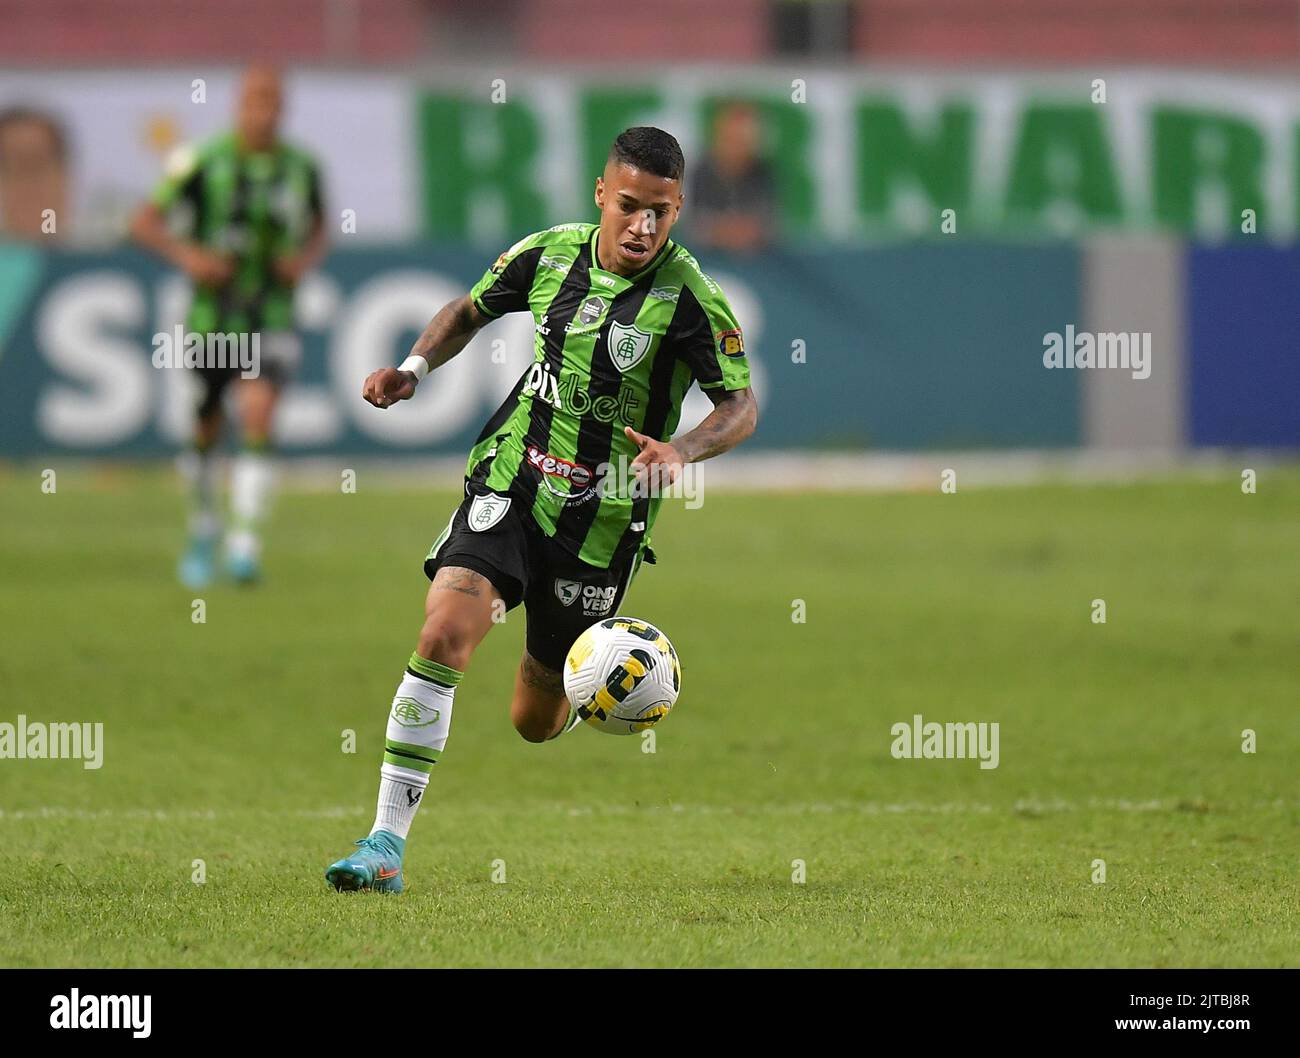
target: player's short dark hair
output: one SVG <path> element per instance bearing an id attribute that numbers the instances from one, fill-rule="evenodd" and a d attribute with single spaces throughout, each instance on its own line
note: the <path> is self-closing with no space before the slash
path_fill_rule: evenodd
<path id="1" fill-rule="evenodd" d="M 683 178 L 685 166 L 684 156 L 676 137 L 656 127 L 641 126 L 626 129 L 615 139 L 608 156 L 608 160 L 638 168 L 667 179 L 679 180 Z"/>

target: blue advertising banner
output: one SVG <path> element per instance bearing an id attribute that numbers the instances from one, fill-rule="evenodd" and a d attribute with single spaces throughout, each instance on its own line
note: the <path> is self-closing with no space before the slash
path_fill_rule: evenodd
<path id="1" fill-rule="evenodd" d="M 1187 281 L 1190 423 L 1191 443 L 1206 446 L 1300 447 L 1300 249 L 1248 247 L 1193 247 L 1188 254 Z"/>

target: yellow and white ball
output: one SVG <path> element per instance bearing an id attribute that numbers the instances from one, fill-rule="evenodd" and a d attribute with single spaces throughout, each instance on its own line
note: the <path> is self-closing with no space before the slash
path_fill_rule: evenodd
<path id="1" fill-rule="evenodd" d="M 574 643 L 567 656 L 564 671 L 564 685 L 568 700 L 587 724 L 608 734 L 629 735 L 657 727 L 673 708 L 680 689 L 681 671 L 676 651 L 666 636 L 649 622 L 627 617 L 614 617 L 590 626 Z"/>

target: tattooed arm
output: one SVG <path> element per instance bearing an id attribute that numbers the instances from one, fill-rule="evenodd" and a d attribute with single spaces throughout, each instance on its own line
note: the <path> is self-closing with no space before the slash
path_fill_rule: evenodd
<path id="1" fill-rule="evenodd" d="M 433 318 L 413 345 L 410 355 L 423 357 L 432 369 L 439 367 L 458 354 L 490 319 L 478 310 L 469 295 L 465 295 L 444 306 Z M 363 398 L 376 407 L 385 408 L 398 401 L 407 399 L 413 395 L 417 382 L 416 374 L 393 367 L 385 367 L 369 375 L 363 385 Z"/>
<path id="2" fill-rule="evenodd" d="M 464 295 L 443 307 L 433 318 L 413 345 L 410 354 L 424 357 L 432 370 L 441 366 L 461 351 L 479 329 L 492 321 L 478 310 L 469 295 Z"/>
<path id="3" fill-rule="evenodd" d="M 747 439 L 755 430 L 757 418 L 757 405 L 751 388 L 738 390 L 708 389 L 704 391 L 714 405 L 714 409 L 695 429 L 671 442 L 684 463 L 696 462 L 724 453 Z"/>
<path id="4" fill-rule="evenodd" d="M 640 452 L 632 465 L 639 479 L 648 475 L 652 485 L 665 485 L 677 480 L 683 464 L 700 461 L 724 453 L 747 439 L 755 431 L 758 407 L 751 388 L 747 387 L 740 390 L 704 389 L 715 408 L 696 428 L 667 444 L 626 427 L 625 434 L 639 446 Z"/>

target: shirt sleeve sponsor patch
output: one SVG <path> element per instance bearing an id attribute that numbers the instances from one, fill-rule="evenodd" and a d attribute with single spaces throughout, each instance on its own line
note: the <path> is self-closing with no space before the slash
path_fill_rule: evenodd
<path id="1" fill-rule="evenodd" d="M 732 329 L 718 333 L 717 338 L 719 352 L 723 355 L 734 358 L 744 357 L 743 335 L 740 329 Z"/>

